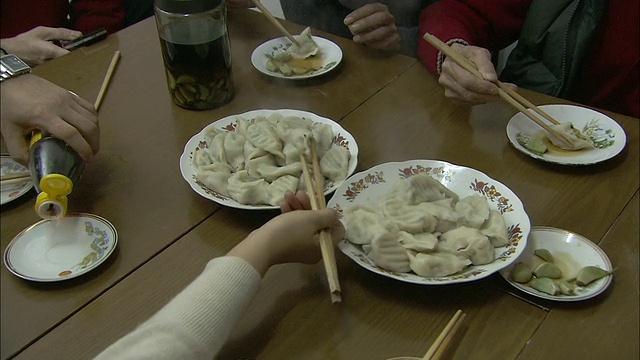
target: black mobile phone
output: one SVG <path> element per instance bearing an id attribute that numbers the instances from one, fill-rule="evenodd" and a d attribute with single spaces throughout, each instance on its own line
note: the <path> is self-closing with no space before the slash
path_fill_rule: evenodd
<path id="1" fill-rule="evenodd" d="M 80 47 L 90 45 L 106 38 L 108 32 L 103 28 L 96 30 L 87 34 L 63 44 L 62 45 L 63 48 L 70 51 Z"/>

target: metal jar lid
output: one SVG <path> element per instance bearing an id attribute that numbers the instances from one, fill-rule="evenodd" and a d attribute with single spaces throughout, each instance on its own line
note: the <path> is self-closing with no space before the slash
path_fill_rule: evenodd
<path id="1" fill-rule="evenodd" d="M 221 4 L 223 0 L 154 0 L 155 6 L 159 9 L 168 13 L 185 14 L 200 13 L 208 11 L 213 9 L 217 7 Z"/>

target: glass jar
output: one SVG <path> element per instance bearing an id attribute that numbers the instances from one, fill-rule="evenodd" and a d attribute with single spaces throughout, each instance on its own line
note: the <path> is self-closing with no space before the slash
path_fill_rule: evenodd
<path id="1" fill-rule="evenodd" d="M 177 105 L 187 109 L 196 109 L 200 110 L 216 108 L 230 102 L 235 94 L 232 73 L 231 51 L 227 25 L 227 8 L 224 0 L 155 0 L 154 5 L 157 25 L 168 86 L 173 100 Z"/>

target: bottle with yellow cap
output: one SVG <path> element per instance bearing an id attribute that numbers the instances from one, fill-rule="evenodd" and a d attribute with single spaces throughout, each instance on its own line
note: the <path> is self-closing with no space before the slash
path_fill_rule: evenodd
<path id="1" fill-rule="evenodd" d="M 63 141 L 40 131 L 34 131 L 31 137 L 29 155 L 29 170 L 38 195 L 35 206 L 35 210 L 42 219 L 57 219 L 66 216 L 68 202 L 67 197 L 73 189 L 74 184 L 77 184 L 84 169 L 84 161 L 74 150 Z"/>

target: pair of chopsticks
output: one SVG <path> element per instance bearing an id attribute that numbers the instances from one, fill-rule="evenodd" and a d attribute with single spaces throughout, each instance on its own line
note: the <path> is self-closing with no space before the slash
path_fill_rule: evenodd
<path id="1" fill-rule="evenodd" d="M 318 210 L 326 208 L 326 200 L 324 194 L 324 179 L 322 173 L 321 175 L 316 149 L 316 144 L 315 140 L 312 136 L 309 140 L 309 146 L 311 155 L 313 178 L 310 173 L 307 163 L 303 153 L 300 154 L 300 159 L 302 166 L 306 188 L 311 201 L 312 210 Z M 332 303 L 341 302 L 341 290 L 339 282 L 333 246 L 330 233 L 328 229 L 323 229 L 320 233 L 320 244 L 324 266 L 328 279 Z"/>
<path id="2" fill-rule="evenodd" d="M 443 354 L 445 353 L 446 349 L 453 339 L 455 334 L 459 328 L 462 322 L 467 315 L 458 309 L 454 315 L 424 356 L 422 360 L 433 360 L 442 358 Z"/>
<path id="3" fill-rule="evenodd" d="M 543 121 L 528 110 L 530 110 L 538 114 L 554 125 L 560 124 L 558 121 L 497 79 L 496 84 L 499 88 L 498 93 L 501 98 L 513 106 L 548 132 L 571 148 L 572 144 L 558 132 L 553 130 Z M 436 37 L 426 32 L 423 38 L 433 46 L 466 70 L 481 79 L 485 79 L 477 69 L 476 64 L 456 51 Z"/>
<path id="4" fill-rule="evenodd" d="M 28 172 L 16 172 L 14 173 L 6 174 L 1 176 L 0 181 L 0 185 L 3 186 L 18 184 L 24 183 L 31 180 L 30 173 Z"/>
<path id="5" fill-rule="evenodd" d="M 284 27 L 272 14 L 259 0 L 252 0 L 255 6 L 266 16 L 268 20 L 280 30 L 292 43 L 299 47 L 301 47 L 299 43 Z"/>

